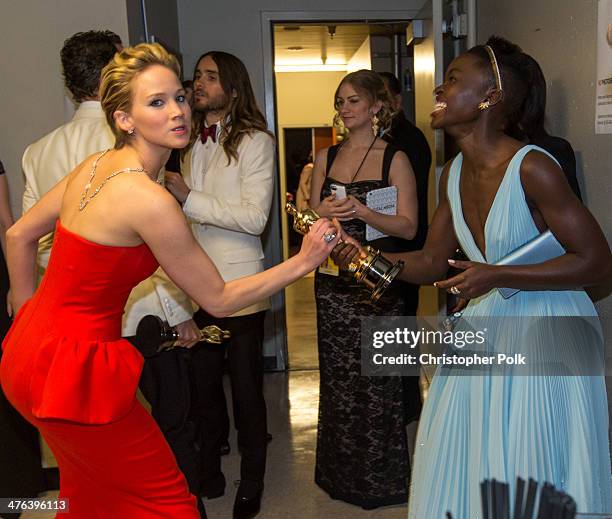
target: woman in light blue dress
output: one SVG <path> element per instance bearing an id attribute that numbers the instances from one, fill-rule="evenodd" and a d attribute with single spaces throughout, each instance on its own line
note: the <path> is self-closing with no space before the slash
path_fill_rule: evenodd
<path id="1" fill-rule="evenodd" d="M 431 127 L 442 128 L 455 139 L 462 152 L 445 166 L 440 183 L 440 199 L 423 251 L 394 256 L 407 262 L 401 278 L 414 283 L 431 283 L 444 277 L 450 262 L 462 272 L 436 286 L 470 299 L 458 327 L 488 328 L 486 347 L 495 353 L 527 352 L 532 360 L 551 366 L 551 359 L 568 365 L 574 376 L 562 376 L 563 369 L 536 376 L 500 376 L 492 372 L 470 373 L 451 367 L 437 368 L 419 424 L 409 508 L 410 519 L 443 519 L 449 510 L 454 519 L 481 519 L 480 481 L 493 478 L 510 483 L 513 497 L 516 477 L 546 481 L 574 497 L 579 512 L 612 512 L 612 488 L 608 434 L 608 409 L 603 375 L 572 370 L 582 357 L 603 358 L 603 342 L 596 312 L 583 287 L 597 285 L 611 276 L 612 259 L 607 241 L 594 218 L 576 198 L 556 162 L 541 149 L 512 139 L 505 133 L 530 106 L 529 69 L 521 49 L 500 38 L 491 38 L 486 46 L 476 46 L 450 63 L 443 85 L 437 88 Z M 499 267 L 492 264 L 549 228 L 567 252 L 562 256 L 536 265 Z M 348 246 L 336 252 L 336 260 L 344 266 L 354 252 Z M 447 260 L 460 245 L 471 261 Z M 522 290 L 505 300 L 495 288 L 510 287 Z M 564 316 L 576 316 L 590 325 L 570 326 Z M 548 334 L 531 326 L 539 316 Z"/>

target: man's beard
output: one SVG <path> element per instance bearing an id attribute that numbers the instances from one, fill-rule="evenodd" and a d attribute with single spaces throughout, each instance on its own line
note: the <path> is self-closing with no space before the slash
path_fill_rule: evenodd
<path id="1" fill-rule="evenodd" d="M 229 107 L 229 97 L 224 94 L 213 98 L 206 97 L 203 103 L 198 103 L 194 105 L 194 111 L 203 113 L 221 111 L 226 111 Z"/>

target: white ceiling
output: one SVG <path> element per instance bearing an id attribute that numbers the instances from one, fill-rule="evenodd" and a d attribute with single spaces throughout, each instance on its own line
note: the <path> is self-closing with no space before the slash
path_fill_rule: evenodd
<path id="1" fill-rule="evenodd" d="M 275 54 L 275 65 L 312 65 L 325 63 L 329 65 L 338 64 L 346 64 L 359 48 L 370 33 L 370 29 L 367 24 L 359 25 L 335 25 L 335 33 L 332 38 L 329 33 L 329 26 L 313 25 L 275 25 L 274 30 Z M 298 47 L 300 50 L 290 50 L 291 47 Z"/>

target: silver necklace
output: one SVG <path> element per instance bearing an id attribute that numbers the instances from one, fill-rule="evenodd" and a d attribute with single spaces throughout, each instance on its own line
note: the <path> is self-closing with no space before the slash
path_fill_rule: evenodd
<path id="1" fill-rule="evenodd" d="M 107 176 L 98 186 L 91 195 L 87 195 L 91 187 L 91 183 L 95 175 L 98 164 L 101 159 L 111 149 L 107 149 L 98 156 L 93 165 L 89 180 L 86 185 L 79 204 L 79 211 L 82 211 L 88 204 L 99 192 L 108 181 L 118 175 L 125 172 L 136 172 L 141 173 L 146 171 L 143 167 L 137 168 L 125 168 L 114 172 Z"/>

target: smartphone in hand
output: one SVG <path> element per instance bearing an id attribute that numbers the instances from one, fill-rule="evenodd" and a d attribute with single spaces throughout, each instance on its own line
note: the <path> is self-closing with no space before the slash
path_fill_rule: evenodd
<path id="1" fill-rule="evenodd" d="M 336 200 L 341 200 L 347 198 L 346 190 L 345 186 L 340 185 L 333 183 L 330 186 L 331 193 L 334 195 Z"/>

